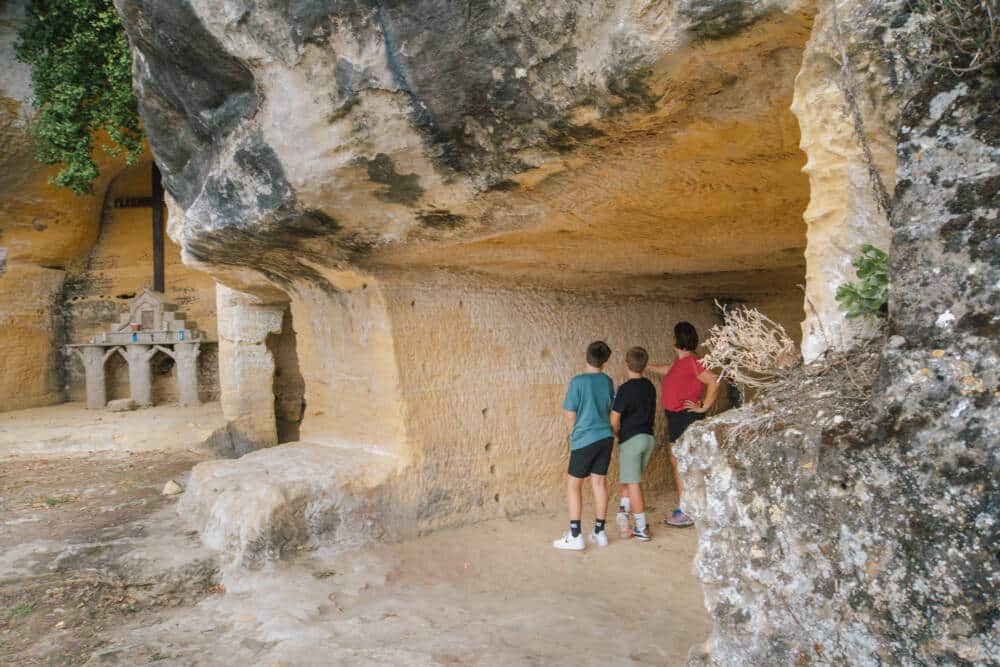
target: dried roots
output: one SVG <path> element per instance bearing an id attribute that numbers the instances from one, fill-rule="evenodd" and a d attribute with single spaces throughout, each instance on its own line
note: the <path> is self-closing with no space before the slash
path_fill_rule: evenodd
<path id="1" fill-rule="evenodd" d="M 727 379 L 742 390 L 749 387 L 757 388 L 773 386 L 786 377 L 799 360 L 798 349 L 783 327 L 755 309 L 742 307 L 728 308 L 716 302 L 717 306 L 723 311 L 724 324 L 712 327 L 705 342 L 710 352 L 701 360 L 705 366 L 719 371 L 721 379 Z"/>

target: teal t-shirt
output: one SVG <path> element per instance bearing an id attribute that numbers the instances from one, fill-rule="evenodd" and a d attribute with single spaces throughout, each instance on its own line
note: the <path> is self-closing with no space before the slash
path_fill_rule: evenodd
<path id="1" fill-rule="evenodd" d="M 611 378 L 603 373 L 585 373 L 576 376 L 570 381 L 563 405 L 564 410 L 576 412 L 576 418 L 571 437 L 571 450 L 580 449 L 603 439 L 613 437 L 613 433 L 609 420 L 614 394 L 614 387 Z"/>

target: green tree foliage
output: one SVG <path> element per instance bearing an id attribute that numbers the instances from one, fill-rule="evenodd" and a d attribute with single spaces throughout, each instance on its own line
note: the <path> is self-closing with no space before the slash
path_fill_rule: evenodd
<path id="1" fill-rule="evenodd" d="M 31 65 L 34 94 L 32 103 L 37 115 L 32 127 L 38 161 L 47 164 L 58 164 L 62 167 L 51 182 L 58 187 L 69 187 L 76 195 L 93 194 L 93 183 L 99 173 L 93 156 L 95 136 L 107 136 L 111 142 L 102 142 L 101 148 L 112 157 L 124 154 L 129 164 L 136 161 L 143 148 L 136 101 L 131 90 L 131 58 L 125 33 L 111 0 L 31 0 L 26 23 L 19 32 L 16 53 L 17 59 Z"/>
<path id="2" fill-rule="evenodd" d="M 863 315 L 874 322 L 883 314 L 888 303 L 889 282 L 888 273 L 888 254 L 869 244 L 864 244 L 861 248 L 861 255 L 852 262 L 860 282 L 841 284 L 836 293 L 836 299 L 849 320 Z"/>

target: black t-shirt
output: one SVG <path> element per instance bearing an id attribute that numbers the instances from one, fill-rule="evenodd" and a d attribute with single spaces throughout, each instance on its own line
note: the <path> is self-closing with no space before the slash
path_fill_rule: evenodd
<path id="1" fill-rule="evenodd" d="M 623 442 L 635 435 L 643 433 L 653 435 L 653 430 L 656 407 L 656 389 L 652 382 L 645 378 L 638 378 L 629 380 L 620 386 L 615 396 L 612 410 L 621 414 L 621 421 L 619 435 L 619 442 Z"/>

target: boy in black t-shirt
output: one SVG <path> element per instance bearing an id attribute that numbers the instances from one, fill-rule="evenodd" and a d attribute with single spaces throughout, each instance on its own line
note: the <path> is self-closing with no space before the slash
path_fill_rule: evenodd
<path id="1" fill-rule="evenodd" d="M 656 390 L 654 385 L 642 375 L 649 358 L 646 350 L 640 347 L 632 347 L 626 355 L 626 368 L 629 380 L 620 386 L 615 396 L 610 419 L 612 427 L 619 440 L 619 462 L 622 497 L 616 520 L 621 538 L 633 537 L 646 542 L 651 539 L 647 526 L 643 496 L 640 484 L 642 476 L 651 458 L 654 445 L 653 428 L 656 409 Z M 634 512 L 635 527 L 630 530 L 628 516 L 630 509 Z"/>

